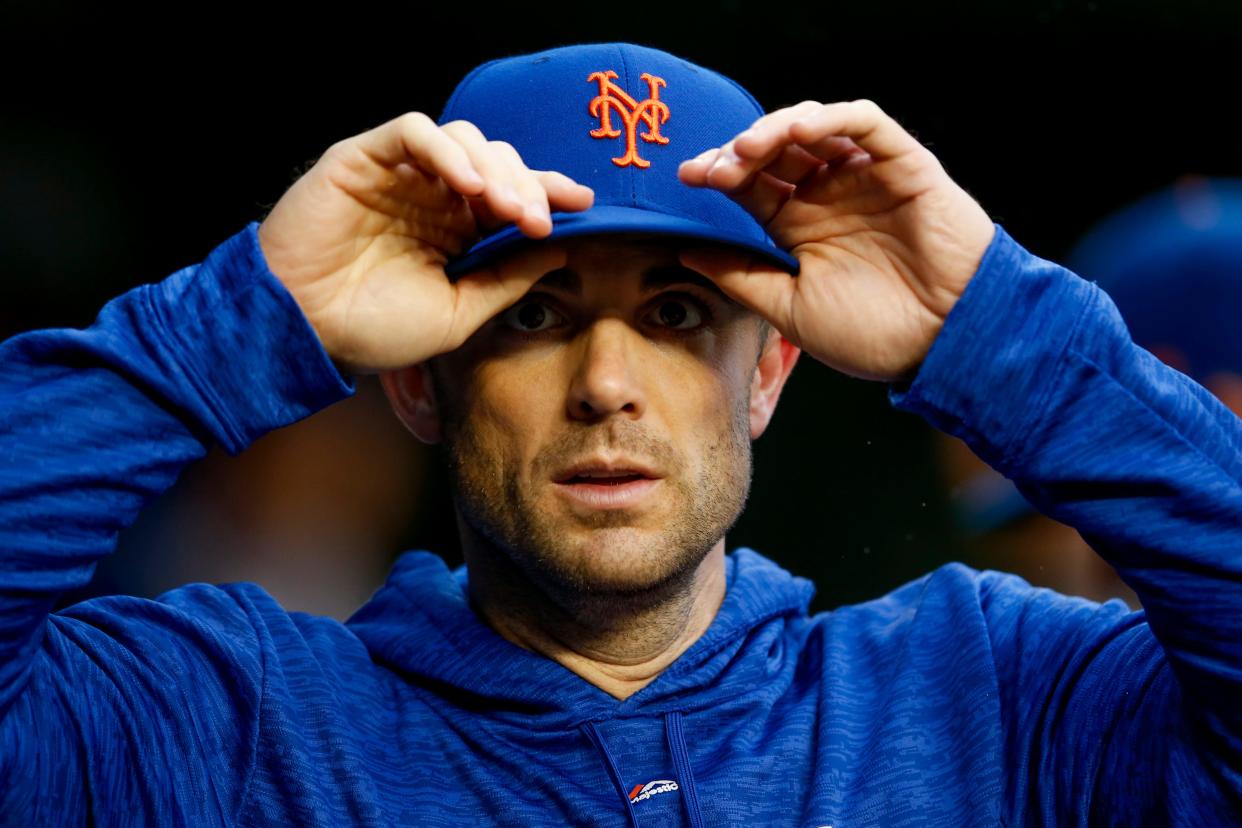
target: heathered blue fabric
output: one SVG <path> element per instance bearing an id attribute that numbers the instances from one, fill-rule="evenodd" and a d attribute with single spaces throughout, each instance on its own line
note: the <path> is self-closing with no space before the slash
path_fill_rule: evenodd
<path id="1" fill-rule="evenodd" d="M 465 576 L 422 549 L 402 555 L 383 588 L 347 623 L 284 610 L 256 584 L 187 585 L 155 599 L 107 596 L 48 614 L 57 594 L 87 582 L 124 527 L 214 441 L 236 454 L 261 435 L 352 395 L 292 299 L 266 267 L 253 222 L 196 265 L 117 297 L 87 330 L 35 330 L 0 343 L 0 816 L 5 825 L 683 825 L 761 825 L 824 826 L 1238 824 L 1242 796 L 1242 423 L 1203 389 L 1132 344 L 1112 303 L 1095 285 L 1025 251 L 1001 229 L 912 384 L 889 386 L 891 403 L 967 440 L 1044 511 L 1075 526 L 1143 598 L 1145 612 L 1063 596 L 1000 573 L 949 564 L 877 600 L 807 617 L 812 586 L 747 548 L 728 555 L 726 600 L 708 631 L 655 681 L 621 702 L 556 664 L 503 641 L 476 617 L 464 595 Z M 678 784 L 627 806 L 628 791 L 659 779 Z"/>

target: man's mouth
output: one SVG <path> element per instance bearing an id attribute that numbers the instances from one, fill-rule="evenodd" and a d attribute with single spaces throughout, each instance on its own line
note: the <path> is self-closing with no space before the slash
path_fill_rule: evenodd
<path id="1" fill-rule="evenodd" d="M 580 474 L 574 476 L 565 482 L 572 484 L 608 485 L 619 485 L 639 480 L 651 479 L 637 473 L 622 473 L 617 475 L 599 474 Z"/>
<path id="2" fill-rule="evenodd" d="M 577 463 L 556 477 L 556 488 L 575 503 L 592 508 L 613 509 L 634 507 L 660 485 L 662 474 L 651 466 L 627 460 L 608 461 L 597 459 Z"/>

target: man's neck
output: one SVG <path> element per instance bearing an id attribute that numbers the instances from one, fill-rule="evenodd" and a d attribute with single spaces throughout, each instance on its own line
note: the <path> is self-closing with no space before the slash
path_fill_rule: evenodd
<path id="1" fill-rule="evenodd" d="M 503 553 L 471 544 L 464 544 L 472 604 L 497 633 L 513 644 L 548 657 L 618 699 L 625 699 L 651 682 L 705 632 L 716 615 L 725 595 L 725 542 L 723 537 L 684 582 L 637 595 L 619 597 L 607 595 L 553 597 L 533 584 Z"/>

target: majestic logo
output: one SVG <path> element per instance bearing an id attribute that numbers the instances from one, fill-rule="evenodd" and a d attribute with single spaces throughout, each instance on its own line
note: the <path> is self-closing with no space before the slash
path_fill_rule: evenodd
<path id="1" fill-rule="evenodd" d="M 630 792 L 629 797 L 631 803 L 638 803 L 658 794 L 675 791 L 679 790 L 678 782 L 671 780 L 654 780 L 644 785 L 640 784 L 635 786 Z"/>
<path id="2" fill-rule="evenodd" d="M 659 100 L 659 87 L 668 85 L 664 79 L 644 72 L 639 78 L 648 84 L 649 97 L 639 102 L 611 80 L 617 77 L 616 71 L 609 70 L 589 74 L 587 83 L 595 81 L 599 82 L 599 95 L 591 99 L 588 109 L 591 116 L 599 118 L 600 126 L 590 131 L 590 135 L 595 138 L 614 138 L 622 135 L 621 131 L 612 126 L 611 113 L 613 109 L 621 117 L 625 128 L 626 150 L 623 156 L 611 160 L 620 167 L 632 165 L 642 168 L 649 167 L 651 162 L 640 157 L 637 152 L 636 131 L 640 120 L 645 124 L 646 130 L 640 134 L 644 141 L 665 144 L 669 143 L 669 138 L 660 134 L 660 125 L 667 121 L 670 115 L 667 104 Z"/>

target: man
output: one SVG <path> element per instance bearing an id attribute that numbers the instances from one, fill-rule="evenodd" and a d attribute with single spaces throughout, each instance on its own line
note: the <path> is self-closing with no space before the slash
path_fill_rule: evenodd
<path id="1" fill-rule="evenodd" d="M 195 266 L 113 300 L 88 331 L 34 331 L 3 344 L 3 659 L 0 669 L 0 812 L 24 825 L 63 822 L 301 824 L 993 825 L 1024 822 L 1223 823 L 1239 816 L 1242 526 L 1242 424 L 1207 392 L 1130 343 L 1115 308 L 1095 286 L 1021 248 L 945 173 L 933 156 L 871 102 L 805 103 L 767 114 L 734 82 L 661 51 L 627 44 L 590 44 L 486 63 L 463 80 L 437 123 L 416 112 L 334 145 L 273 209 Z M 877 601 L 808 618 L 811 587 L 747 548 L 725 555 L 724 534 L 740 512 L 749 486 L 749 443 L 765 430 L 800 350 L 838 370 L 889 384 L 890 400 L 964 439 L 1048 513 L 1078 528 L 1142 595 L 1147 615 L 1033 589 L 1016 577 L 951 564 Z M 215 439 L 230 451 L 353 393 L 351 374 L 379 373 L 396 412 L 418 438 L 445 444 L 467 567 L 454 572 L 422 550 L 402 556 L 382 590 L 345 624 L 283 610 L 256 585 L 185 586 L 154 601 L 107 597 L 47 615 L 56 593 L 81 582 L 135 514 Z"/>

